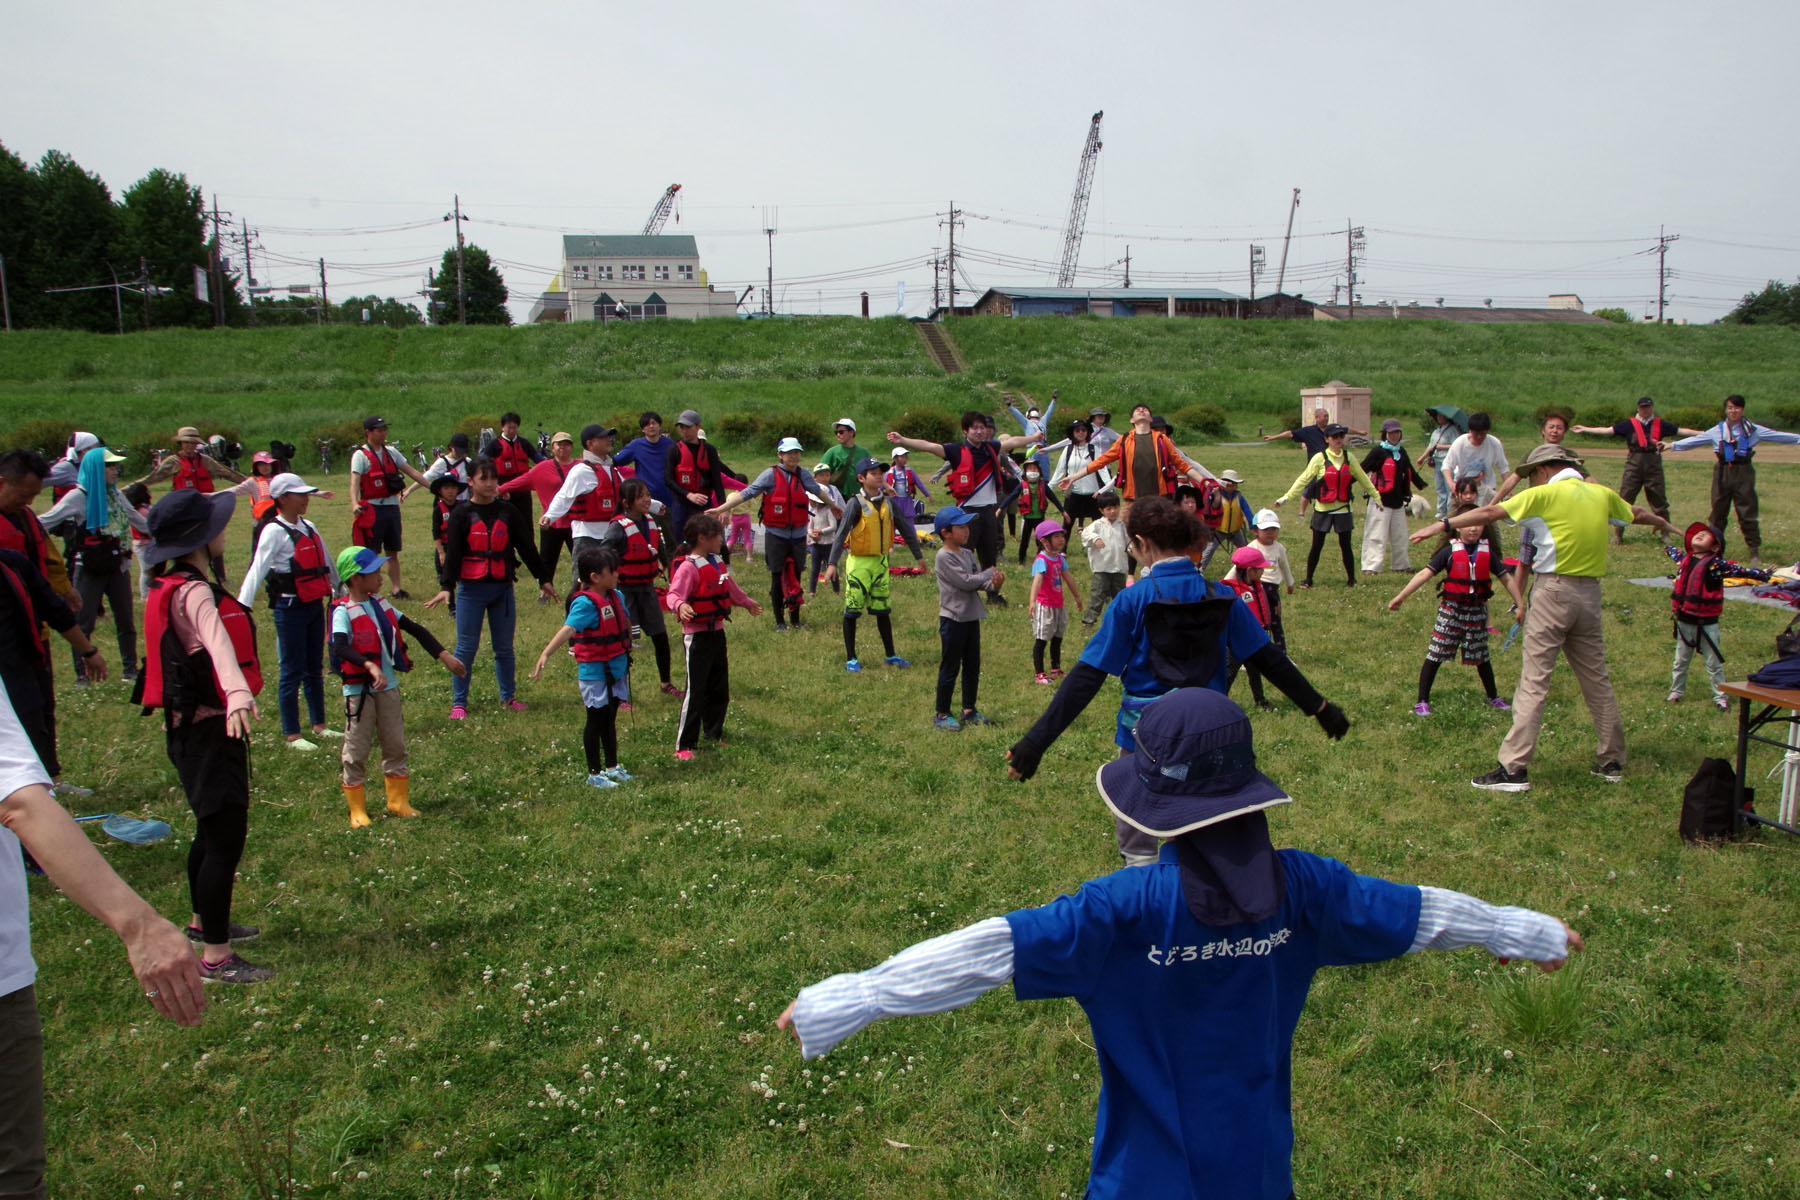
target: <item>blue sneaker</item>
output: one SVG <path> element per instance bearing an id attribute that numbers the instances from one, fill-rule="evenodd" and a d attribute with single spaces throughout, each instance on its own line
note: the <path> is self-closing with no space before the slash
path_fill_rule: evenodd
<path id="1" fill-rule="evenodd" d="M 622 763 L 601 772 L 616 783 L 623 783 L 631 781 L 634 777 L 626 769 Z"/>
<path id="2" fill-rule="evenodd" d="M 589 786 L 599 789 L 607 789 L 619 786 L 618 782 L 604 772 L 588 775 L 586 781 Z"/>
<path id="3" fill-rule="evenodd" d="M 964 726 L 956 718 L 947 714 L 941 714 L 934 717 L 933 722 L 934 727 L 942 731 L 955 732 L 960 732 Z"/>
<path id="4" fill-rule="evenodd" d="M 993 725 L 993 721 L 977 710 L 971 710 L 963 714 L 961 719 L 964 725 Z"/>
<path id="5" fill-rule="evenodd" d="M 885 665 L 896 668 L 909 668 L 912 664 L 907 660 L 896 655 L 897 656 L 889 656 L 884 659 Z"/>
<path id="6" fill-rule="evenodd" d="M 850 673 L 859 673 L 863 670 L 859 660 L 852 658 L 847 661 L 845 665 L 846 671 Z"/>

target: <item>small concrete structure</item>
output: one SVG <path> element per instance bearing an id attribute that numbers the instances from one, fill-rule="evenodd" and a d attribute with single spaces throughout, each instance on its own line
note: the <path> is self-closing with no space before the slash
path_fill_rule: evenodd
<path id="1" fill-rule="evenodd" d="M 1301 420 L 1303 425 L 1311 425 L 1314 411 L 1320 408 L 1327 410 L 1329 422 L 1345 425 L 1352 435 L 1368 436 L 1370 432 L 1372 392 L 1370 388 L 1350 385 L 1340 380 L 1334 380 L 1321 387 L 1301 389 Z"/>

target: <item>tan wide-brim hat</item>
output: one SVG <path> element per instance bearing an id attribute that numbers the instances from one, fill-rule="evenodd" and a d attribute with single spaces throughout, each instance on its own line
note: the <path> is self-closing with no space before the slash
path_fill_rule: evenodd
<path id="1" fill-rule="evenodd" d="M 189 426 L 180 427 L 173 441 L 179 442 L 190 442 L 199 443 L 204 441 L 197 428 Z"/>

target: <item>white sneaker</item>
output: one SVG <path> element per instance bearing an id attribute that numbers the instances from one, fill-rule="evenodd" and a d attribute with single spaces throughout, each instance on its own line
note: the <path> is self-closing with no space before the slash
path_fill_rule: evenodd
<path id="1" fill-rule="evenodd" d="M 343 732 L 327 728 L 320 730 L 315 730 L 312 735 L 315 739 L 329 739 L 342 740 L 345 736 Z"/>
<path id="2" fill-rule="evenodd" d="M 308 741 L 304 737 L 286 740 L 287 749 L 303 752 L 312 752 L 318 749 L 318 744 Z"/>

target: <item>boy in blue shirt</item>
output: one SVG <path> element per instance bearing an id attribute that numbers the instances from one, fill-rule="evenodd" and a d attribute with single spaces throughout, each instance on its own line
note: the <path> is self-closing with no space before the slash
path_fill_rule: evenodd
<path id="1" fill-rule="evenodd" d="M 1480 945 L 1498 957 L 1530 959 L 1552 972 L 1584 944 L 1558 919 L 1525 909 L 1499 908 L 1460 893 L 1360 876 L 1338 861 L 1271 845 L 1264 809 L 1291 801 L 1256 765 L 1249 720 L 1228 698 L 1206 689 L 1186 687 L 1153 702 L 1137 726 L 1136 749 L 1098 771 L 1099 794 L 1117 818 L 1167 842 L 1153 868 L 1115 871 L 1041 907 L 1019 910 L 913 946 L 868 972 L 834 976 L 803 990 L 776 1022 L 799 1038 L 803 1057 L 816 1058 L 881 1016 L 948 1012 L 1011 980 L 1018 1000 L 1074 997 L 1089 1018 L 1102 1077 L 1087 1196 L 1283 1200 L 1292 1195 L 1291 1041 L 1313 977 L 1320 966 L 1372 963 L 1422 950 Z"/>

